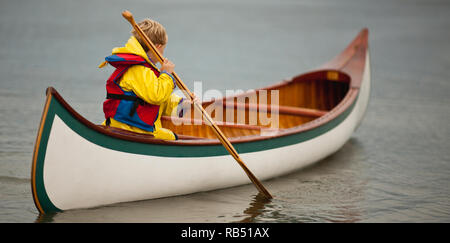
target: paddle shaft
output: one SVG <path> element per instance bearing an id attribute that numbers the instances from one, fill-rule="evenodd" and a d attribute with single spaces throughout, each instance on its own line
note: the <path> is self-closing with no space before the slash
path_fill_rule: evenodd
<path id="1" fill-rule="evenodd" d="M 194 102 L 194 96 L 192 92 L 186 86 L 175 72 L 172 72 L 172 76 L 173 76 L 178 86 L 186 96 L 190 98 L 194 105 L 202 114 L 204 118 L 213 130 L 215 134 L 226 149 L 233 157 L 238 163 L 258 190 L 264 195 L 271 200 L 272 196 L 256 177 L 247 167 L 241 159 L 239 155 L 233 146 L 230 142 L 225 136 L 209 115 L 203 108 L 201 104 Z M 138 34 L 143 40 L 147 46 L 153 53 L 160 63 L 164 63 L 164 57 L 161 55 L 152 42 L 148 37 L 140 28 L 135 21 L 132 14 L 128 11 L 123 11 L 122 14 L 125 19 L 129 22 Z"/>

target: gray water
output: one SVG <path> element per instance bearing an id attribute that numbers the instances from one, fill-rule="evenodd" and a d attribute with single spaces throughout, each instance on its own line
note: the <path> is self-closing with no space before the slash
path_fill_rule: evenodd
<path id="1" fill-rule="evenodd" d="M 382 0 L 378 1 L 356 0 L 242 1 L 238 0 L 152 1 L 117 1 L 1 0 L 0 8 L 0 222 L 450 222 L 450 17 L 450 0 Z M 105 95 L 104 84 L 112 69 L 101 70 L 96 67 L 114 47 L 123 45 L 129 37 L 130 25 L 120 16 L 123 9 L 129 9 L 138 20 L 150 16 L 165 25 L 170 36 L 165 55 L 175 63 L 177 72 L 192 90 L 194 81 L 202 81 L 204 90 L 248 89 L 266 86 L 317 67 L 338 54 L 363 27 L 368 27 L 372 66 L 372 92 L 367 112 L 362 124 L 340 151 L 308 168 L 263 183 L 276 198 L 269 202 L 260 199 L 252 185 L 170 198 L 118 204 L 91 209 L 67 211 L 53 215 L 39 216 L 33 202 L 30 186 L 30 173 L 33 148 L 48 86 L 54 86 L 74 108 L 89 120 L 98 123 L 102 121 L 102 103 Z"/>

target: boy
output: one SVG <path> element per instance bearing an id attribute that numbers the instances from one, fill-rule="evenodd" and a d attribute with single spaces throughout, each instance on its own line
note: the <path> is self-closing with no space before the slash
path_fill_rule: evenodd
<path id="1" fill-rule="evenodd" d="M 152 134 L 156 139 L 177 140 L 177 135 L 168 129 L 162 128 L 160 118 L 163 115 L 170 115 L 174 112 L 180 113 L 182 98 L 171 93 L 177 84 L 171 74 L 174 70 L 175 65 L 170 61 L 165 59 L 159 71 L 155 64 L 156 58 L 141 39 L 137 33 L 133 30 L 132 35 L 124 47 L 120 47 L 112 49 L 112 55 L 105 58 L 105 62 L 100 65 L 100 69 L 108 63 L 117 68 L 107 81 L 106 87 L 107 93 L 107 99 L 104 103 L 103 108 L 106 120 L 102 123 L 104 125 L 119 128 L 139 133 Z M 154 20 L 146 19 L 137 24 L 154 44 L 158 51 L 163 55 L 168 39 L 165 29 L 161 24 Z"/>

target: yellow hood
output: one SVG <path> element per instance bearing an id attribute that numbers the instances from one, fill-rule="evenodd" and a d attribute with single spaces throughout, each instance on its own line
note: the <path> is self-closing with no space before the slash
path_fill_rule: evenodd
<path id="1" fill-rule="evenodd" d="M 117 47 L 112 50 L 112 54 L 127 53 L 137 55 L 143 58 L 151 65 L 158 70 L 160 70 L 151 62 L 146 53 L 138 41 L 134 36 L 131 36 L 127 42 L 124 47 Z M 107 62 L 103 62 L 99 67 L 103 67 L 106 63 Z"/>

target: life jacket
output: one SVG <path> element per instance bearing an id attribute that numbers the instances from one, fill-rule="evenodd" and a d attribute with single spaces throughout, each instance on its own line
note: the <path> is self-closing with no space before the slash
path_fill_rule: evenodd
<path id="1" fill-rule="evenodd" d="M 158 117 L 159 111 L 159 105 L 150 104 L 138 97 L 131 91 L 126 91 L 119 85 L 121 78 L 130 67 L 134 65 L 142 65 L 151 69 L 158 78 L 161 73 L 151 65 L 143 58 L 137 55 L 131 54 L 121 54 L 123 53 L 109 56 L 104 59 L 116 69 L 108 79 L 106 83 L 107 99 L 103 104 L 103 110 L 105 114 L 106 124 L 109 125 L 111 118 L 123 123 L 140 128 L 147 131 L 153 132 L 155 128 L 154 125 Z"/>

